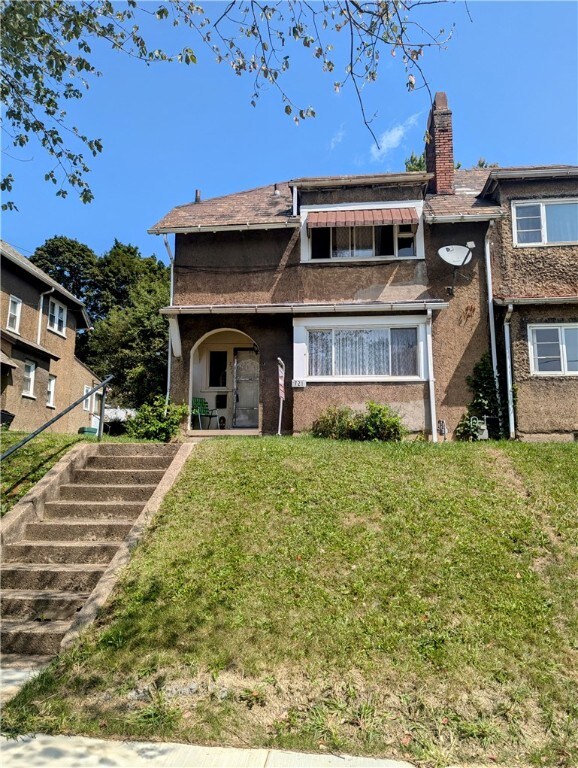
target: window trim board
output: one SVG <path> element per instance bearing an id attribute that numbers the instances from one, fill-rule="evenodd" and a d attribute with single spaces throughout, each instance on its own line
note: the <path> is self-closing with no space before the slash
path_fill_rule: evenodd
<path id="1" fill-rule="evenodd" d="M 532 376 L 541 377 L 552 377 L 556 378 L 565 377 L 578 377 L 578 371 L 567 371 L 567 357 L 565 340 L 565 336 L 559 332 L 565 328 L 578 329 L 578 323 L 568 322 L 570 323 L 529 323 L 527 326 L 527 332 L 528 350 L 530 366 L 530 372 Z M 558 330 L 558 340 L 562 371 L 540 371 L 536 369 L 535 364 L 534 341 L 534 331 L 543 329 L 550 330 L 554 328 Z"/>

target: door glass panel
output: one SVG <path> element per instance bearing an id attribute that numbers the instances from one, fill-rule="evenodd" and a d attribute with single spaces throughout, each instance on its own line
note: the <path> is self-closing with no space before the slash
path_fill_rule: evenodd
<path id="1" fill-rule="evenodd" d="M 224 388 L 227 384 L 227 351 L 215 350 L 211 350 L 209 358 L 209 388 Z"/>
<path id="2" fill-rule="evenodd" d="M 234 367 L 234 409 L 233 426 L 239 428 L 258 428 L 259 381 L 259 365 L 258 354 L 253 350 L 239 350 L 235 350 Z"/>

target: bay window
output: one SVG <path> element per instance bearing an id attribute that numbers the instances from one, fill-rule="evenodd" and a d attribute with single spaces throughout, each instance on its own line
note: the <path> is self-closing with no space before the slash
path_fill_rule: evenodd
<path id="1" fill-rule="evenodd" d="M 531 370 L 534 375 L 565 375 L 578 376 L 578 323 L 559 325 L 551 324 L 539 326 L 529 326 L 528 331 L 529 337 Z"/>
<path id="2" fill-rule="evenodd" d="M 513 202 L 514 236 L 514 244 L 519 246 L 573 243 L 578 243 L 578 200 L 569 199 L 560 200 Z"/>

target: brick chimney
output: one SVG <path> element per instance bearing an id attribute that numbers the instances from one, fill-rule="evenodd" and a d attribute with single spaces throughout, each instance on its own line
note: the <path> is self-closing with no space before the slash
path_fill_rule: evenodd
<path id="1" fill-rule="evenodd" d="M 448 106 L 446 92 L 436 92 L 433 105 L 429 116 L 427 130 L 430 136 L 430 140 L 425 146 L 426 168 L 427 172 L 433 173 L 434 177 L 430 182 L 429 191 L 439 194 L 454 194 L 454 170 L 453 147 L 452 113 Z"/>

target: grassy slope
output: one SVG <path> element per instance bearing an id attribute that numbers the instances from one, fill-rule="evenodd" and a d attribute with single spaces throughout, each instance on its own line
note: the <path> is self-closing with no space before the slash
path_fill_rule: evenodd
<path id="1" fill-rule="evenodd" d="M 69 449 L 83 437 L 78 435 L 56 434 L 49 434 L 45 432 L 31 441 L 2 463 L 1 472 L 1 502 L 0 511 L 2 516 L 9 511 L 24 494 L 28 492 Z M 1 437 L 2 453 L 25 437 L 27 433 L 9 432 L 3 431 Z"/>
<path id="2" fill-rule="evenodd" d="M 576 640 L 575 593 L 577 452 L 574 445 L 513 445 L 341 444 L 316 439 L 215 440 L 199 446 L 132 562 L 100 625 L 14 700 L 4 711 L 4 729 L 184 740 L 403 756 L 433 766 L 468 760 L 570 765 L 578 758 L 576 740 Z"/>

